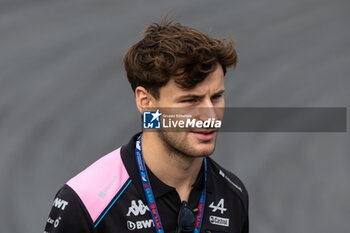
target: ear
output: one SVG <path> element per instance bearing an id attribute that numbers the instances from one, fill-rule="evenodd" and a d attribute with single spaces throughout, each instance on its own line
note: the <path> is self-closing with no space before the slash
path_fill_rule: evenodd
<path id="1" fill-rule="evenodd" d="M 136 104 L 138 109 L 141 114 L 143 114 L 144 109 L 154 107 L 155 100 L 153 96 L 143 87 L 142 86 L 138 86 L 135 90 L 135 94 Z"/>

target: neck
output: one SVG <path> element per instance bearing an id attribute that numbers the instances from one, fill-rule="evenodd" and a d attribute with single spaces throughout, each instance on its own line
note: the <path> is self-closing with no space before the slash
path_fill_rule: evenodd
<path id="1" fill-rule="evenodd" d="M 176 152 L 170 151 L 160 140 L 160 139 L 155 132 L 144 132 L 141 138 L 143 155 L 145 162 L 150 170 L 164 183 L 175 188 L 179 194 L 181 201 L 188 201 L 189 194 L 192 186 L 195 182 L 202 165 L 203 157 L 193 158 L 187 157 L 181 154 L 176 154 Z"/>

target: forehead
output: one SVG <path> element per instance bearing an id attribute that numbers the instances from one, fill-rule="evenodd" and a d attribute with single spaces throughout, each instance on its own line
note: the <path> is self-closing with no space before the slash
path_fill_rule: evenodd
<path id="1" fill-rule="evenodd" d="M 167 84 L 161 88 L 160 89 L 160 98 L 175 98 L 180 96 L 185 95 L 191 94 L 198 95 L 212 94 L 220 90 L 224 89 L 224 74 L 221 65 L 218 65 L 216 69 L 216 70 L 211 73 L 201 82 L 197 84 L 194 88 L 188 89 L 181 88 L 178 84 L 175 83 L 174 78 L 171 78 Z"/>

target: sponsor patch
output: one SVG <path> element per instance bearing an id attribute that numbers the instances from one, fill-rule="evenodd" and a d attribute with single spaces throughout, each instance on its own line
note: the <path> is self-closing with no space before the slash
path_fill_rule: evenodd
<path id="1" fill-rule="evenodd" d="M 147 212 L 145 211 L 149 211 L 149 207 L 142 202 L 142 200 L 138 200 L 138 203 L 134 200 L 131 201 L 131 206 L 129 207 L 128 212 L 126 216 L 130 216 L 131 214 L 131 212 L 134 216 L 143 215 Z"/>
<path id="2" fill-rule="evenodd" d="M 227 208 L 224 207 L 224 198 L 221 198 L 217 205 L 213 204 L 215 203 L 213 201 L 209 206 L 211 209 L 212 207 L 212 212 L 216 212 L 218 209 L 221 213 L 222 215 L 226 210 L 227 212 Z"/>
<path id="3" fill-rule="evenodd" d="M 228 177 L 226 175 L 221 169 L 219 172 L 219 174 L 223 177 L 230 183 L 235 187 L 241 192 L 242 192 L 242 188 L 237 185 Z"/>
<path id="4" fill-rule="evenodd" d="M 57 198 L 56 198 L 53 203 L 53 206 L 59 209 L 64 210 L 65 208 L 68 204 L 68 202 L 64 200 Z"/>
<path id="5" fill-rule="evenodd" d="M 147 219 L 149 220 L 145 220 L 135 221 L 137 222 L 129 221 L 128 219 L 127 224 L 127 229 L 131 231 L 136 230 L 145 229 L 149 228 L 154 227 L 153 219 Z"/>
<path id="6" fill-rule="evenodd" d="M 98 193 L 98 196 L 103 199 L 106 195 L 108 191 L 111 187 L 116 181 L 117 180 L 117 176 L 113 176 L 113 178 L 112 179 L 106 187 Z"/>
<path id="7" fill-rule="evenodd" d="M 216 225 L 227 227 L 229 227 L 229 218 L 224 218 L 216 216 L 210 216 L 209 219 L 211 224 Z"/>

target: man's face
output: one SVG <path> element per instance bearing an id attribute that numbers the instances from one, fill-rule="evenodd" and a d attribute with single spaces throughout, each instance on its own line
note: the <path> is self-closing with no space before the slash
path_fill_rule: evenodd
<path id="1" fill-rule="evenodd" d="M 223 117 L 223 110 L 225 106 L 223 92 L 224 94 L 224 77 L 223 70 L 220 64 L 218 64 L 216 70 L 207 76 L 207 78 L 200 83 L 196 85 L 193 89 L 187 90 L 180 88 L 172 78 L 164 87 L 160 88 L 160 92 L 159 99 L 155 101 L 155 107 L 164 108 L 175 108 L 188 109 L 194 119 L 195 118 L 204 121 L 211 117 L 221 121 Z M 171 131 L 164 130 L 158 131 L 158 136 L 167 148 L 172 151 L 182 154 L 186 157 L 196 157 L 209 156 L 214 152 L 217 134 L 217 130 L 213 129 L 197 128 L 198 129 Z M 221 108 L 221 111 L 217 109 L 215 108 Z"/>

